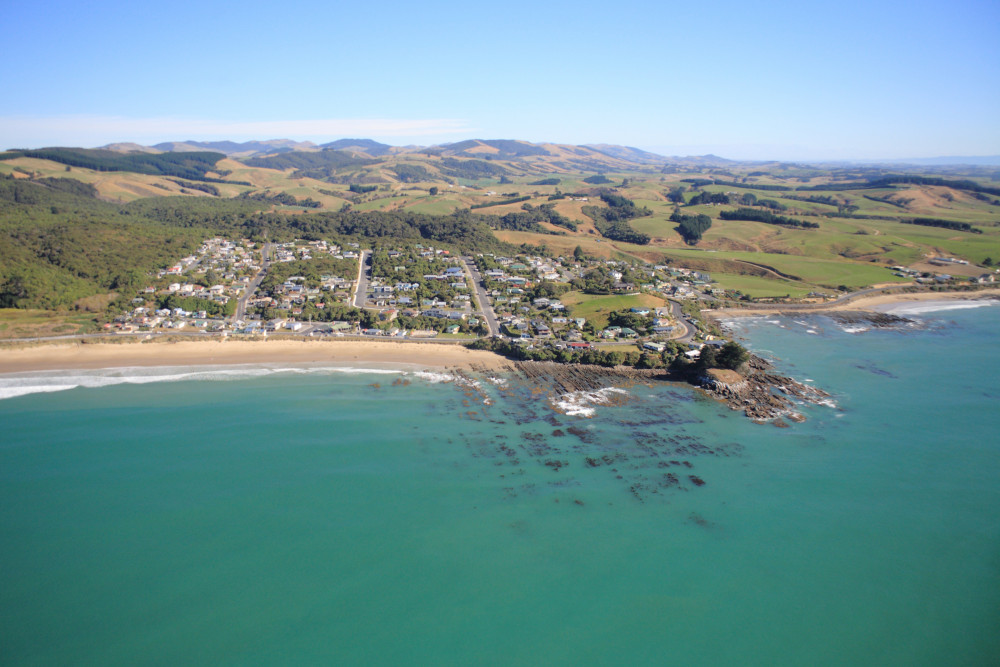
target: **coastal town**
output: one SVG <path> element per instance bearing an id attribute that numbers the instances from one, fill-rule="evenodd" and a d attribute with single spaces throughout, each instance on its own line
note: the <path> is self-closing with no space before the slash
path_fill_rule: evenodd
<path id="1" fill-rule="evenodd" d="M 657 348 L 657 340 L 692 339 L 698 330 L 696 318 L 683 313 L 679 303 L 706 295 L 721 295 L 708 274 L 660 265 L 637 267 L 624 261 L 539 256 L 455 255 L 448 250 L 418 243 L 366 250 L 355 243 L 338 245 L 324 241 L 296 240 L 280 244 L 213 238 L 206 239 L 198 251 L 161 270 L 132 302 L 132 307 L 104 326 L 105 331 L 123 334 L 203 333 L 230 336 L 264 336 L 271 335 L 388 337 L 414 339 L 465 340 L 483 336 L 507 337 L 530 344 L 589 346 L 593 344 L 637 344 Z M 593 319 L 574 315 L 574 308 L 559 297 L 582 285 L 601 295 L 627 297 L 650 295 L 659 307 L 634 306 L 624 310 L 647 326 L 598 325 Z"/>
<path id="2" fill-rule="evenodd" d="M 720 347 L 725 341 L 715 324 L 700 317 L 701 310 L 740 303 L 742 295 L 721 289 L 706 272 L 667 265 L 589 257 L 578 252 L 571 256 L 454 254 L 451 250 L 421 243 L 400 243 L 364 248 L 358 243 L 298 239 L 280 243 L 218 238 L 206 239 L 198 250 L 157 272 L 131 302 L 131 308 L 103 326 L 106 333 L 146 337 L 173 335 L 264 339 L 275 336 L 465 342 L 482 338 L 505 340 L 528 349 L 581 350 L 598 348 L 660 353 L 670 344 L 682 345 L 691 359 L 706 345 Z M 916 284 L 955 285 L 959 280 L 945 273 L 925 274 L 898 266 L 895 272 L 913 279 Z M 827 303 L 836 296 L 815 292 L 789 309 Z M 961 260 L 935 256 L 928 261 L 939 268 L 959 264 Z M 965 282 L 992 285 L 997 275 L 991 272 Z"/>

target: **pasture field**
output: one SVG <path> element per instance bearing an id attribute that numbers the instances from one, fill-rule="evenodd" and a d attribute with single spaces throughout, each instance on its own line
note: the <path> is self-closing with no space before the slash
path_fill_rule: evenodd
<path id="1" fill-rule="evenodd" d="M 749 275 L 729 274 L 717 272 L 711 274 L 714 283 L 727 290 L 735 290 L 754 298 L 784 297 L 797 298 L 805 297 L 811 290 L 794 281 L 780 280 Z"/>
<path id="2" fill-rule="evenodd" d="M 634 307 L 644 307 L 655 308 L 663 306 L 667 303 L 665 299 L 646 293 L 635 295 L 592 295 L 577 291 L 571 291 L 562 295 L 560 299 L 568 308 L 571 317 L 582 317 L 593 323 L 597 328 L 603 328 L 607 326 L 609 314 L 614 311 L 625 310 Z"/>

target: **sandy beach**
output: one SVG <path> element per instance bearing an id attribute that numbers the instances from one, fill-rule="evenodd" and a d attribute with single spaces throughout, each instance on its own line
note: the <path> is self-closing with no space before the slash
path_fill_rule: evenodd
<path id="1" fill-rule="evenodd" d="M 426 344 L 409 342 L 272 340 L 268 341 L 201 340 L 170 342 L 81 342 L 27 345 L 20 347 L 0 348 L 0 374 L 50 370 L 119 368 L 149 366 L 179 366 L 290 363 L 322 363 L 347 366 L 405 367 L 409 369 L 476 368 L 497 369 L 508 363 L 505 359 L 489 351 L 471 350 L 458 345 Z"/>
<path id="2" fill-rule="evenodd" d="M 878 294 L 859 298 L 841 303 L 817 304 L 804 309 L 779 305 L 731 309 L 721 309 L 709 311 L 713 316 L 726 318 L 771 315 L 781 313 L 818 313 L 836 311 L 861 311 L 882 312 L 891 306 L 910 303 L 937 301 L 1000 299 L 1000 287 L 974 291 L 897 293 Z"/>

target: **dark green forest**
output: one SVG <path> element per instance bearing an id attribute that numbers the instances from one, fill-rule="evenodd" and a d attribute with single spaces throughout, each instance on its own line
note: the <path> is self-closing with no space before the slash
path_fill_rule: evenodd
<path id="1" fill-rule="evenodd" d="M 688 245 L 696 245 L 702 237 L 703 233 L 711 227 L 712 221 L 710 217 L 704 214 L 694 215 L 685 215 L 676 210 L 670 217 L 670 221 L 678 223 L 676 229 Z"/>
<path id="2" fill-rule="evenodd" d="M 242 161 L 249 166 L 282 170 L 295 169 L 294 176 L 301 177 L 315 178 L 319 180 L 325 180 L 333 176 L 335 172 L 341 169 L 367 166 L 380 162 L 374 159 L 357 157 L 349 152 L 331 149 L 318 152 L 293 151 L 266 157 L 249 158 Z"/>
<path id="3" fill-rule="evenodd" d="M 634 229 L 627 223 L 629 219 L 651 215 L 651 211 L 647 207 L 637 208 L 633 201 L 612 192 L 607 191 L 601 194 L 601 198 L 609 207 L 603 208 L 595 206 L 587 206 L 582 208 L 582 212 L 593 219 L 595 228 L 605 237 L 612 240 L 643 245 L 648 244 L 651 240 L 649 236 Z"/>
<path id="4" fill-rule="evenodd" d="M 50 160 L 61 164 L 100 171 L 124 171 L 161 176 L 173 176 L 196 181 L 221 182 L 221 179 L 207 177 L 206 173 L 215 169 L 215 165 L 226 156 L 222 153 L 208 152 L 148 153 L 131 153 L 125 154 L 108 150 L 73 148 L 45 148 L 36 150 L 11 151 L 0 153 L 0 160 L 4 160 L 25 157 Z"/>

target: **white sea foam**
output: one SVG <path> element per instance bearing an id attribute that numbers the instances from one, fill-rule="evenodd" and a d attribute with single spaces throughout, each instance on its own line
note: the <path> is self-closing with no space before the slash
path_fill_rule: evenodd
<path id="1" fill-rule="evenodd" d="M 870 327 L 858 326 L 845 326 L 841 327 L 842 331 L 853 334 L 854 333 L 860 333 L 865 332 L 870 330 Z"/>
<path id="2" fill-rule="evenodd" d="M 78 385 L 61 385 L 54 384 L 50 385 L 38 385 L 8 386 L 0 387 L 0 400 L 25 395 L 36 393 L 43 393 L 63 391 L 75 388 Z"/>
<path id="3" fill-rule="evenodd" d="M 414 376 L 431 383 L 441 383 L 452 382 L 456 380 L 455 376 L 444 373 L 438 373 L 427 371 L 419 371 L 412 374 L 415 375 Z"/>
<path id="4" fill-rule="evenodd" d="M 807 328 L 806 333 L 816 335 L 818 335 L 818 332 L 816 330 L 812 329 L 808 329 Z"/>
<path id="5" fill-rule="evenodd" d="M 988 307 L 998 303 L 994 301 L 943 301 L 928 301 L 910 304 L 894 304 L 880 308 L 880 310 L 897 315 L 917 315 L 936 312 L 954 310 L 961 310 Z"/>
<path id="6" fill-rule="evenodd" d="M 236 366 L 174 367 L 137 367 L 91 370 L 49 371 L 0 375 L 0 400 L 37 393 L 64 391 L 79 388 L 96 388 L 125 384 L 143 384 L 185 381 L 227 381 L 249 379 L 278 374 L 295 374 L 302 375 L 335 374 L 413 375 L 428 382 L 442 382 L 454 380 L 452 376 L 437 373 L 417 372 L 395 369 L 316 365 L 298 366 L 240 365 Z"/>
<path id="7" fill-rule="evenodd" d="M 552 400 L 553 407 L 559 411 L 568 415 L 589 417 L 595 414 L 597 409 L 593 406 L 607 405 L 612 402 L 612 396 L 616 394 L 629 394 L 626 390 L 618 388 L 606 388 L 595 391 L 580 391 L 568 393 Z"/>

